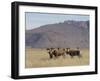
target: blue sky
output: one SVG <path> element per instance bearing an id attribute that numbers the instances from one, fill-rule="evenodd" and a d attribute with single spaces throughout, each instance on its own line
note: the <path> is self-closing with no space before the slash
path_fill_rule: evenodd
<path id="1" fill-rule="evenodd" d="M 29 13 L 31 12 L 26 12 L 25 15 L 26 29 L 27 30 L 31 29 L 36 28 L 42 25 L 50 24 L 62 22 L 66 20 L 72 20 L 81 21 L 85 21 L 89 20 L 89 16 L 87 15 L 81 15 L 67 14 L 57 14 L 43 13 L 35 13 L 33 12 Z"/>

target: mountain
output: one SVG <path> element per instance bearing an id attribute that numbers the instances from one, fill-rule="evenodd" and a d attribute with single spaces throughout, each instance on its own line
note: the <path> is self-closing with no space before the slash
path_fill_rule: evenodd
<path id="1" fill-rule="evenodd" d="M 34 29 L 28 30 L 26 30 L 25 37 L 25 42 L 26 46 L 30 46 L 34 48 L 43 48 L 54 47 L 58 48 L 56 47 L 62 47 L 64 48 L 69 47 L 74 48 L 78 47 L 83 48 L 88 48 L 89 46 L 89 21 L 66 21 L 58 23 L 44 25 Z"/>

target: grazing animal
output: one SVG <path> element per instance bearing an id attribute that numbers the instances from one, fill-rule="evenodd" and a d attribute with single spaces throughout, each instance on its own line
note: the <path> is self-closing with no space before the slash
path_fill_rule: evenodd
<path id="1" fill-rule="evenodd" d="M 57 54 L 57 58 L 59 56 L 61 56 L 65 57 L 65 49 L 61 48 L 63 49 L 58 48 L 57 52 L 56 50 Z"/>
<path id="2" fill-rule="evenodd" d="M 70 55 L 73 59 L 73 56 L 76 56 L 81 57 L 80 51 L 78 47 L 77 50 L 70 50 L 70 48 L 67 48 L 66 54 Z"/>
<path id="3" fill-rule="evenodd" d="M 58 56 L 62 56 L 65 57 L 65 49 L 56 48 L 58 49 L 52 48 L 47 48 L 48 53 L 50 58 L 56 57 L 57 59 Z"/>
<path id="4" fill-rule="evenodd" d="M 47 48 L 47 52 L 48 52 L 50 58 L 53 58 L 52 49 L 53 48 Z"/>

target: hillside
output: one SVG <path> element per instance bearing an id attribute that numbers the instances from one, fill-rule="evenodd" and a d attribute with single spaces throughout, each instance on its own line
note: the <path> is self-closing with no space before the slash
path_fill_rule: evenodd
<path id="1" fill-rule="evenodd" d="M 89 46 L 89 21 L 66 21 L 58 23 L 57 23 L 45 25 L 39 27 L 31 30 L 26 30 L 26 34 L 25 32 L 26 35 L 25 40 L 26 46 L 30 46 L 34 48 L 41 48 L 56 47 L 64 47 L 62 48 L 67 47 L 75 48 L 77 47 L 84 48 L 88 48 Z"/>

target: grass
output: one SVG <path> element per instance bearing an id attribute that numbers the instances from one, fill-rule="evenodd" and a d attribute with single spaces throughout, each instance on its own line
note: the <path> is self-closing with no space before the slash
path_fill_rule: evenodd
<path id="1" fill-rule="evenodd" d="M 49 55 L 46 50 L 47 49 L 36 49 L 28 47 L 26 47 L 25 60 L 25 68 L 29 68 L 44 67 L 54 67 L 69 66 L 73 66 L 88 65 L 89 63 L 89 49 L 81 49 L 81 53 L 82 57 L 80 58 L 76 56 L 75 56 L 72 58 L 68 55 L 67 54 L 65 58 L 61 56 L 57 58 L 50 59 L 49 56 Z"/>

